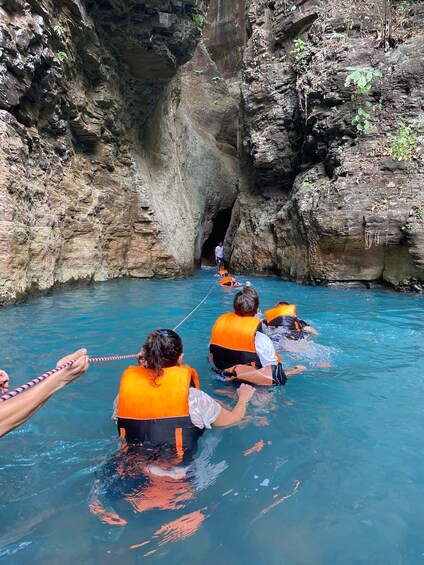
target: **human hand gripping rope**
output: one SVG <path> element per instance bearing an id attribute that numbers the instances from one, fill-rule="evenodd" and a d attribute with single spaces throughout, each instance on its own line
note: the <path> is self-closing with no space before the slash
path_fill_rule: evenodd
<path id="1" fill-rule="evenodd" d="M 41 382 L 47 378 L 67 367 L 71 366 L 77 359 L 71 359 L 57 366 L 53 369 L 30 381 L 0 396 L 0 403 L 5 401 L 25 391 Z M 122 355 L 102 357 L 97 357 L 89 358 L 87 362 L 91 363 L 104 362 L 111 361 L 138 358 L 139 354 L 133 354 L 131 355 Z M 216 284 L 215 281 L 207 294 L 202 300 L 180 323 L 175 326 L 174 331 L 186 321 L 205 301 L 211 293 Z"/>
<path id="2" fill-rule="evenodd" d="M 63 369 L 72 365 L 75 363 L 76 359 L 72 359 L 62 364 L 34 379 L 22 385 L 11 391 L 0 396 L 0 402 L 5 401 L 19 394 L 41 382 L 47 378 L 58 372 Z M 89 358 L 87 362 L 91 363 L 109 361 L 120 360 L 124 359 L 137 358 L 138 354 L 133 355 L 129 355 L 115 356 L 103 357 Z"/>

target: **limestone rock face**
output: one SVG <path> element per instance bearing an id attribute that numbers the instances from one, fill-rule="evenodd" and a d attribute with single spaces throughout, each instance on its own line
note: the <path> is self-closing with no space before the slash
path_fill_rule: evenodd
<path id="1" fill-rule="evenodd" d="M 145 277 L 189 274 L 194 268 L 204 240 L 210 234 L 213 216 L 222 205 L 230 207 L 235 200 L 238 175 L 236 153 L 236 107 L 224 84 L 211 80 L 218 72 L 210 60 L 201 71 L 195 66 L 207 58 L 201 47 L 191 63 L 183 65 L 192 58 L 200 39 L 200 30 L 191 16 L 206 9 L 206 0 L 156 0 L 132 2 L 131 7 L 120 1 L 36 0 L 4 0 L 0 13 L 0 304 L 16 300 L 30 293 L 72 281 L 99 280 L 125 275 Z"/>
<path id="2" fill-rule="evenodd" d="M 208 6 L 207 17 L 203 33 L 204 41 L 213 60 L 216 64 L 221 76 L 225 79 L 233 96 L 239 101 L 240 97 L 240 88 L 243 58 L 246 42 L 245 0 L 211 0 Z"/>
<path id="3" fill-rule="evenodd" d="M 243 168 L 251 166 L 252 176 L 241 184 L 240 210 L 235 218 L 232 263 L 237 269 L 279 272 L 284 278 L 310 282 L 383 281 L 400 288 L 419 288 L 424 278 L 424 189 L 423 148 L 424 70 L 422 54 L 424 50 L 424 3 L 393 3 L 391 12 L 385 16 L 383 3 L 306 0 L 301 2 L 259 0 L 247 4 L 246 13 L 250 30 L 244 61 L 242 95 Z M 350 68 L 371 67 L 382 74 L 374 77 L 367 95 L 355 95 L 355 85 L 345 85 Z M 370 127 L 360 132 L 352 122 L 360 108 L 369 115 Z M 362 113 L 357 122 L 362 128 L 365 119 Z"/>

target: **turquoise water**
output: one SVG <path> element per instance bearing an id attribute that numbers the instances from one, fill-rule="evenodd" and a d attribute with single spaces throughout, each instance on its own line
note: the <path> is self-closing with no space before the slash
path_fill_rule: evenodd
<path id="1" fill-rule="evenodd" d="M 283 352 L 284 365 L 305 364 L 309 370 L 288 380 L 286 387 L 258 391 L 248 410 L 249 419 L 240 426 L 206 432 L 185 478 L 157 477 L 147 490 L 133 482 L 121 499 L 108 488 L 114 480 L 109 463 L 119 446 L 110 410 L 126 361 L 93 364 L 85 376 L 57 394 L 24 426 L 0 440 L 0 564 L 112 563 L 129 564 L 147 562 L 225 564 L 411 564 L 424 563 L 424 440 L 423 297 L 382 291 L 303 287 L 273 279 L 249 277 L 260 295 L 263 310 L 280 300 L 296 301 L 300 315 L 322 333 L 307 350 Z M 160 281 L 120 280 L 101 285 L 70 290 L 0 310 L 1 367 L 12 375 L 12 388 L 51 368 L 59 357 L 84 345 L 92 356 L 136 353 L 147 332 L 160 326 L 173 328 L 205 297 L 214 281 L 213 271 L 202 270 L 193 279 Z M 231 306 L 234 290 L 215 287 L 204 304 L 178 330 L 185 344 L 185 360 L 199 371 L 202 388 L 231 406 L 233 389 L 213 379 L 205 359 L 212 322 Z M 104 523 L 111 515 L 120 517 L 122 525 Z M 331 368 L 319 369 L 315 364 L 330 361 Z"/>

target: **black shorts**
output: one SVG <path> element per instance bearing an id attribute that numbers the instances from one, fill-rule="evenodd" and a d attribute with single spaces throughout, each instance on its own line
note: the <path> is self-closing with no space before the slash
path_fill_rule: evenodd
<path id="1" fill-rule="evenodd" d="M 287 382 L 287 378 L 284 370 L 281 363 L 278 363 L 278 365 L 272 365 L 272 377 L 273 385 L 282 386 Z"/>

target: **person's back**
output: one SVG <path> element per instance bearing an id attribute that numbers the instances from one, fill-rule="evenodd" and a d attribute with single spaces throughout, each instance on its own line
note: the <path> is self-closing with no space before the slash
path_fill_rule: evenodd
<path id="1" fill-rule="evenodd" d="M 129 367 L 122 375 L 117 403 L 117 420 L 119 435 L 131 444 L 136 443 L 162 450 L 173 451 L 179 461 L 185 454 L 194 450 L 198 439 L 205 429 L 214 426 L 224 426 L 236 423 L 244 416 L 247 403 L 254 391 L 248 386 L 240 390 L 238 403 L 231 413 L 223 408 L 211 397 L 199 389 L 199 381 L 196 371 L 187 365 L 182 365 L 183 354 L 181 338 L 172 330 L 158 330 L 150 333 L 139 355 L 139 367 Z"/>
<path id="2" fill-rule="evenodd" d="M 190 420 L 189 411 L 189 386 L 199 387 L 197 375 L 189 366 L 171 366 L 163 369 L 162 374 L 153 379 L 149 369 L 142 367 L 129 367 L 122 376 L 118 405 L 118 428 L 121 436 L 131 443 L 137 442 L 148 443 L 153 446 L 167 445 L 186 450 L 192 448 L 203 431 L 195 427 Z"/>
<path id="3" fill-rule="evenodd" d="M 235 313 L 226 313 L 219 317 L 213 326 L 209 349 L 209 357 L 212 367 L 216 370 L 221 371 L 235 379 L 241 380 L 255 384 L 267 385 L 274 384 L 284 385 L 287 379 L 279 357 L 270 338 L 261 332 L 261 321 L 255 318 L 259 305 L 259 298 L 255 290 L 251 287 L 247 287 L 235 295 L 233 304 Z M 306 368 L 299 366 L 288 371 L 287 375 L 295 374 Z"/>
<path id="4" fill-rule="evenodd" d="M 225 276 L 220 279 L 220 285 L 222 286 L 235 287 L 242 286 L 233 276 L 229 275 L 227 276 Z"/>
<path id="5" fill-rule="evenodd" d="M 318 332 L 304 320 L 300 320 L 297 314 L 297 308 L 295 304 L 291 304 L 280 300 L 272 309 L 265 311 L 265 318 L 267 326 L 271 329 L 282 328 L 284 335 L 290 339 L 294 339 L 295 340 L 308 338 L 307 333 L 318 335 Z"/>
<path id="6" fill-rule="evenodd" d="M 213 365 L 218 369 L 227 369 L 236 364 L 244 364 L 258 367 L 262 367 L 259 357 L 256 352 L 255 343 L 255 337 L 260 321 L 253 317 L 243 317 L 235 313 L 226 313 L 219 317 L 213 326 L 209 349 Z"/>
<path id="7" fill-rule="evenodd" d="M 198 388 L 199 384 L 196 372 L 188 366 L 182 366 L 179 360 L 182 355 L 182 343 L 177 334 L 172 335 L 170 330 L 159 330 L 150 334 L 142 350 L 144 366 L 130 367 L 124 372 L 121 379 L 118 406 L 118 429 L 121 436 L 131 443 L 139 442 L 153 446 L 170 446 L 176 449 L 177 455 L 181 456 L 183 451 L 190 450 L 196 443 L 203 430 L 196 428 L 191 421 L 189 413 L 189 390 L 191 386 Z"/>

